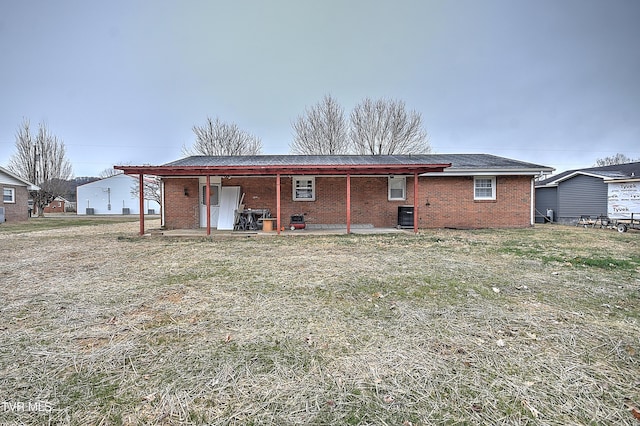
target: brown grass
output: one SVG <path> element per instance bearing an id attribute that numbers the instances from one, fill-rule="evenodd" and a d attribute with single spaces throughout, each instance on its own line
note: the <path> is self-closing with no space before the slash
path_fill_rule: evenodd
<path id="1" fill-rule="evenodd" d="M 524 230 L 425 231 L 418 235 L 372 235 L 203 239 L 138 238 L 136 222 L 74 226 L 13 232 L 5 228 L 0 235 L 0 424 L 377 424 L 408 425 L 449 424 L 627 424 L 638 424 L 631 410 L 640 404 L 640 234 L 566 227 L 542 226 Z"/>

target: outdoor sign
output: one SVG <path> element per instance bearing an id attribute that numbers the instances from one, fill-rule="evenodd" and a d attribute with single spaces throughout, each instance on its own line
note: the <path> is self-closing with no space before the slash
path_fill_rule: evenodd
<path id="1" fill-rule="evenodd" d="M 612 219 L 630 219 L 633 212 L 634 214 L 634 218 L 640 217 L 640 181 L 635 182 L 608 183 L 608 216 Z"/>

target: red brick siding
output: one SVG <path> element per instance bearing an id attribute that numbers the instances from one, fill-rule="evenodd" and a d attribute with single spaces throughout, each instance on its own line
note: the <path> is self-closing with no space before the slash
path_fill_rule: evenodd
<path id="1" fill-rule="evenodd" d="M 164 196 L 165 202 L 164 207 L 165 227 L 168 229 L 194 229 L 199 228 L 199 182 L 198 178 L 169 178 L 164 180 Z M 188 195 L 184 195 L 186 190 Z"/>
<path id="2" fill-rule="evenodd" d="M 44 213 L 64 213 L 65 211 L 65 202 L 63 201 L 56 201 L 54 200 L 48 205 L 44 207 Z"/>
<path id="3" fill-rule="evenodd" d="M 531 177 L 525 176 L 496 176 L 496 201 L 474 201 L 474 182 L 473 177 L 432 177 L 424 178 L 420 183 L 420 193 L 419 214 L 421 227 L 439 228 L 446 227 L 477 228 L 493 228 L 526 227 L 531 225 Z"/>
<path id="4" fill-rule="evenodd" d="M 496 176 L 496 201 L 474 201 L 474 177 L 420 177 L 418 206 L 419 228 L 460 227 L 464 228 L 513 227 L 530 227 L 531 189 L 531 178 L 526 176 Z M 281 225 L 287 227 L 291 215 L 304 213 L 306 222 L 312 224 L 346 224 L 346 177 L 315 177 L 316 201 L 292 201 L 292 177 L 281 177 Z M 372 224 L 377 227 L 396 227 L 398 206 L 413 205 L 413 176 L 407 176 L 406 194 L 408 199 L 401 201 L 388 201 L 388 177 L 351 177 L 351 224 Z M 165 226 L 169 229 L 199 228 L 198 179 L 175 179 L 165 179 Z M 276 217 L 276 177 L 259 177 L 255 178 L 234 178 L 222 180 L 222 186 L 241 186 L 241 193 L 245 193 L 244 203 L 246 208 L 268 208 Z M 184 187 L 189 191 L 189 197 L 184 196 Z"/>
<path id="5" fill-rule="evenodd" d="M 346 177 L 316 177 L 315 182 L 316 197 L 314 201 L 293 201 L 292 184 L 292 177 L 281 177 L 281 225 L 287 227 L 289 223 L 290 215 L 305 213 L 305 222 L 312 224 L 346 224 Z M 397 206 L 406 204 L 406 201 L 391 202 L 387 201 L 387 177 L 373 178 L 351 177 L 351 224 L 372 224 L 379 227 L 395 226 L 397 222 Z M 244 203 L 247 208 L 269 208 L 276 217 L 276 201 L 275 178 L 233 178 L 229 180 L 223 180 L 223 185 L 231 185 L 240 186 L 245 195 Z"/>
<path id="6" fill-rule="evenodd" d="M 27 221 L 28 217 L 28 203 L 29 195 L 26 187 L 7 184 L 0 184 L 0 189 L 7 188 L 13 188 L 15 196 L 15 203 L 4 203 L 3 198 L 0 198 L 0 207 L 5 207 L 5 220 L 8 222 Z"/>

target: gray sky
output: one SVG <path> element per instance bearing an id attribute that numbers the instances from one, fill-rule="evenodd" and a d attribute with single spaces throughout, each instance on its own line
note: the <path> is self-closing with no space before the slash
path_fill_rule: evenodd
<path id="1" fill-rule="evenodd" d="M 401 99 L 421 114 L 435 153 L 488 153 L 555 167 L 559 170 L 592 166 L 596 159 L 620 153 L 640 159 L 640 0 L 379 0 L 246 0 L 242 1 L 148 0 L 73 1 L 24 0 L 0 2 L 0 165 L 6 166 L 14 149 L 16 131 L 24 117 L 35 127 L 41 120 L 64 142 L 76 176 L 92 176 L 116 164 L 160 164 L 182 158 L 182 146 L 194 142 L 192 126 L 204 124 L 207 116 L 231 122 L 263 139 L 264 154 L 288 154 L 292 133 L 291 121 L 329 93 L 348 111 L 365 97 Z"/>

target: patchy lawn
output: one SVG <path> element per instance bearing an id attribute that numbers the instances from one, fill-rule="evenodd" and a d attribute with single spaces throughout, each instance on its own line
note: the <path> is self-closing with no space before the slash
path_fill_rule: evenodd
<path id="1" fill-rule="evenodd" d="M 137 238 L 138 223 L 104 223 L 81 227 L 66 219 L 66 226 L 0 231 L 0 423 L 31 424 L 378 424 L 405 425 L 452 424 L 585 424 L 638 425 L 640 389 L 640 234 L 547 225 L 520 230 L 424 231 L 419 235 L 281 236 L 202 239 Z"/>

